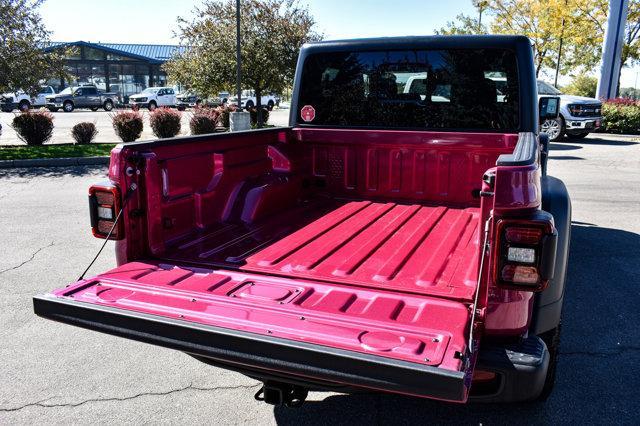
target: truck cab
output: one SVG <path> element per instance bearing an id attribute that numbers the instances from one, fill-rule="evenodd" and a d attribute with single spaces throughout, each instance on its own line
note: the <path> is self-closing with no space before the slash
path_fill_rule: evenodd
<path id="1" fill-rule="evenodd" d="M 255 398 L 272 404 L 301 405 L 309 390 L 386 392 L 463 403 L 471 399 L 486 401 L 525 401 L 545 398 L 552 389 L 567 259 L 571 211 L 569 197 L 563 183 L 547 174 L 548 138 L 539 132 L 539 119 L 558 116 L 557 98 L 538 101 L 531 46 L 528 38 L 516 36 L 435 36 L 333 41 L 304 45 L 298 58 L 289 127 L 128 143 L 112 150 L 108 181 L 89 187 L 91 231 L 95 237 L 115 241 L 117 264 L 109 271 L 62 285 L 47 294 L 34 297 L 35 313 L 45 318 L 184 352 L 205 363 L 239 372 L 265 383 Z M 404 90 L 417 75 L 425 78 L 419 89 Z"/>

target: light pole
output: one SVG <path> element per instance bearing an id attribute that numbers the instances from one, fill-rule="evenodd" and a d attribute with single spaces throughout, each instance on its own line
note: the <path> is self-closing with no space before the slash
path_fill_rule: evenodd
<path id="1" fill-rule="evenodd" d="M 237 106 L 240 111 L 241 109 L 241 45 L 240 17 L 240 0 L 236 0 L 236 82 L 237 102 Z"/>
<path id="2" fill-rule="evenodd" d="M 473 0 L 473 5 L 477 8 L 478 8 L 479 13 L 478 24 L 477 32 L 480 33 L 481 31 L 482 26 L 481 22 L 482 18 L 482 14 L 488 3 L 488 0 Z"/>

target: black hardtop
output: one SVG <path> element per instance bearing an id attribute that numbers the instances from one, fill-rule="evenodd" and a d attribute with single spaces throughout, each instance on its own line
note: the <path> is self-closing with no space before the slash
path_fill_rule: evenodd
<path id="1" fill-rule="evenodd" d="M 340 51 L 344 50 L 351 51 L 411 49 L 454 49 L 461 48 L 468 49 L 488 48 L 511 49 L 515 51 L 522 49 L 531 49 L 531 42 L 526 36 L 516 35 L 453 35 L 447 36 L 436 35 L 432 36 L 411 36 L 332 40 L 304 44 L 301 50 L 316 53 L 326 51 Z"/>
<path id="2" fill-rule="evenodd" d="M 329 52 L 352 51 L 408 50 L 471 49 L 505 49 L 514 51 L 517 58 L 519 83 L 520 87 L 520 103 L 519 114 L 520 132 L 538 132 L 538 105 L 536 79 L 531 42 L 526 36 L 518 35 L 454 35 L 448 36 L 436 35 L 434 36 L 411 36 L 368 38 L 344 40 L 331 40 L 309 43 L 302 46 L 298 60 L 294 86 L 294 95 L 292 99 L 290 114 L 290 126 L 297 126 L 298 102 L 297 98 L 304 61 L 308 55 Z"/>

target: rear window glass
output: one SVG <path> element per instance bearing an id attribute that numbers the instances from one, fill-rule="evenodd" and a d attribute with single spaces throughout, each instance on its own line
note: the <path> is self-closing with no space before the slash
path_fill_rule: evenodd
<path id="1" fill-rule="evenodd" d="M 361 127 L 398 128 L 490 130 L 516 131 L 518 127 L 519 101 L 516 58 L 514 52 L 496 49 L 458 49 L 450 50 L 384 51 L 366 52 L 336 52 L 312 54 L 307 57 L 303 67 L 298 106 L 298 123 L 315 125 Z"/>

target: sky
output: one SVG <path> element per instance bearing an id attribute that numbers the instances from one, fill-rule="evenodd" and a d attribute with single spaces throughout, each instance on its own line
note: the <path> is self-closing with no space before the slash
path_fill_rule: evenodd
<path id="1" fill-rule="evenodd" d="M 46 0 L 40 11 L 46 26 L 52 33 L 51 39 L 55 41 L 76 41 L 154 44 L 177 44 L 178 40 L 174 37 L 177 17 L 191 18 L 195 7 L 201 4 L 203 0 Z M 339 39 L 383 36 L 430 35 L 460 14 L 475 14 L 470 0 L 302 0 L 309 8 L 317 23 L 317 30 L 325 35 L 325 39 Z M 640 72 L 640 67 L 622 69 L 621 87 L 633 87 Z M 570 77 L 560 78 L 560 84 L 569 83 Z M 553 75 L 544 76 L 547 81 L 553 82 Z"/>

